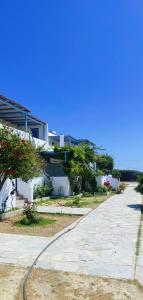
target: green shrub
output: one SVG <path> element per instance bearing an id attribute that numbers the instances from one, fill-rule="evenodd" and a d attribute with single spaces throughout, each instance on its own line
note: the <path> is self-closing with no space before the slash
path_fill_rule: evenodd
<path id="1" fill-rule="evenodd" d="M 108 192 L 108 188 L 105 186 L 100 186 L 97 188 L 97 192 L 100 193 L 107 193 Z"/>
<path id="2" fill-rule="evenodd" d="M 72 203 L 73 207 L 74 206 L 80 207 L 80 197 L 75 197 Z"/>
<path id="3" fill-rule="evenodd" d="M 83 192 L 82 197 L 91 197 L 95 194 L 89 192 Z"/>
<path id="4" fill-rule="evenodd" d="M 76 176 L 72 175 L 71 177 L 70 175 L 70 181 L 71 187 L 73 194 L 77 195 L 81 193 L 81 177 L 80 176 Z"/>
<path id="5" fill-rule="evenodd" d="M 120 177 L 121 181 L 131 182 L 134 182 L 138 180 L 138 176 L 142 173 L 141 172 L 134 170 L 119 170 L 121 174 L 121 179 Z"/>
<path id="6" fill-rule="evenodd" d="M 136 187 L 136 191 L 142 194 L 143 196 L 143 173 L 142 173 L 138 176 L 137 180 L 138 182 L 138 186 Z"/>
<path id="7" fill-rule="evenodd" d="M 120 183 L 120 184 L 117 190 L 117 193 L 121 193 L 125 190 L 126 186 L 126 184 L 124 183 Z"/>
<path id="8" fill-rule="evenodd" d="M 40 185 L 36 185 L 34 189 L 34 199 L 39 198 L 47 197 L 51 195 L 53 190 L 52 182 L 49 180 L 48 182 Z"/>
<path id="9" fill-rule="evenodd" d="M 37 211 L 37 208 L 35 203 L 26 203 L 24 206 L 23 213 L 23 217 L 20 221 L 21 224 L 24 225 L 38 224 L 38 223 L 40 219 L 39 215 Z"/>
<path id="10" fill-rule="evenodd" d="M 115 168 L 112 172 L 113 179 L 114 178 L 120 179 L 121 175 L 120 171 L 116 169 Z"/>

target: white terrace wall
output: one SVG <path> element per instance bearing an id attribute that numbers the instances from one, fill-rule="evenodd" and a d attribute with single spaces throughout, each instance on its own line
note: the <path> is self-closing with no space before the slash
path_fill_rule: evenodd
<path id="1" fill-rule="evenodd" d="M 4 202 L 7 197 L 8 197 L 8 199 L 6 203 L 6 210 L 9 210 L 16 207 L 16 194 L 11 195 L 10 196 L 11 190 L 12 192 L 15 187 L 14 188 L 13 183 L 15 186 L 15 180 L 11 181 L 13 180 L 7 179 L 1 191 L 0 192 L 0 210 L 2 209 L 3 205 Z"/>
<path id="2" fill-rule="evenodd" d="M 53 191 L 53 195 L 56 196 L 60 195 L 63 196 L 69 196 L 71 193 L 70 187 L 70 183 L 68 177 L 66 176 L 64 177 L 51 177 L 54 190 Z"/>
<path id="3" fill-rule="evenodd" d="M 23 139 L 28 140 L 30 139 L 34 141 L 36 147 L 41 146 L 43 146 L 45 150 L 48 149 L 49 144 L 47 143 L 49 142 L 41 139 L 33 138 L 28 132 L 24 132 L 24 131 L 18 129 L 14 129 L 15 132 Z"/>
<path id="4" fill-rule="evenodd" d="M 44 181 L 44 177 L 35 177 L 34 179 L 30 180 L 27 182 L 22 181 L 21 179 L 17 179 L 17 192 L 25 198 L 30 202 L 33 202 L 33 198 L 34 186 L 37 185 L 42 184 Z"/>
<path id="5" fill-rule="evenodd" d="M 30 133 L 23 131 L 18 129 L 12 128 L 16 134 L 17 133 L 22 139 L 28 140 L 30 139 L 34 141 L 36 147 L 41 146 L 43 146 L 45 150 L 47 150 L 49 146 L 48 139 L 47 141 L 42 139 L 33 138 Z M 0 124 L 0 127 L 2 127 L 2 124 Z"/>
<path id="6" fill-rule="evenodd" d="M 17 192 L 25 198 L 30 202 L 33 202 L 33 200 L 34 186 L 44 183 L 44 177 L 37 177 L 32 180 L 25 182 L 20 179 L 17 180 Z M 52 182 L 54 190 L 53 191 L 53 195 L 55 196 L 59 195 L 64 196 L 69 196 L 70 194 L 70 185 L 68 177 L 51 177 Z"/>
<path id="7" fill-rule="evenodd" d="M 114 178 L 110 175 L 111 176 L 98 176 L 97 179 L 97 186 L 103 186 L 105 181 L 109 181 L 109 182 L 112 187 L 112 188 L 117 189 L 119 187 L 120 181 L 119 179 Z"/>

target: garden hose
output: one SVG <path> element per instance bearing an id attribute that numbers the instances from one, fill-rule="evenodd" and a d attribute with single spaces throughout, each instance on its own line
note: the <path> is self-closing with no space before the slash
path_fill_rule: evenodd
<path id="1" fill-rule="evenodd" d="M 94 208 L 85 215 L 80 218 L 75 224 L 72 228 L 68 228 L 68 229 L 61 233 L 56 237 L 42 249 L 42 251 L 38 254 L 33 263 L 29 268 L 29 269 L 25 276 L 23 284 L 23 300 L 28 300 L 27 294 L 28 282 L 33 269 L 36 264 L 38 260 L 47 249 L 55 242 L 60 238 L 69 232 L 75 229 L 84 218 L 96 209 L 97 208 Z"/>

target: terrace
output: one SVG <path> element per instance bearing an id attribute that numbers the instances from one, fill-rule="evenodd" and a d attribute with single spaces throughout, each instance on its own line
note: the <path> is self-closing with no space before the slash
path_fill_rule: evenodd
<path id="1" fill-rule="evenodd" d="M 12 100 L 4 96 L 0 95 L 0 120 L 7 122 L 9 126 L 14 127 L 18 130 L 30 133 L 32 134 L 33 138 L 38 139 L 40 139 L 48 143 L 48 125 L 47 123 L 32 115 L 31 111 L 27 108 Z"/>

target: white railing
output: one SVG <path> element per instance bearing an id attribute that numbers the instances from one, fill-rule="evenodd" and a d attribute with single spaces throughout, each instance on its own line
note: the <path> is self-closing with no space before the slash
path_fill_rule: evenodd
<path id="1" fill-rule="evenodd" d="M 36 147 L 42 146 L 44 149 L 45 150 L 47 149 L 48 151 L 49 146 L 48 141 L 47 141 L 40 139 L 32 137 L 32 135 L 30 133 L 14 128 L 11 127 L 11 128 L 14 132 L 20 136 L 20 138 L 27 140 L 31 139 L 30 140 L 32 141 L 33 140 L 35 144 Z M 0 124 L 0 127 L 2 127 L 2 124 Z"/>

